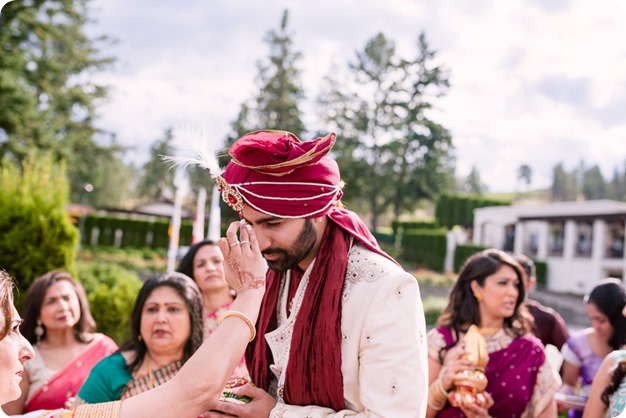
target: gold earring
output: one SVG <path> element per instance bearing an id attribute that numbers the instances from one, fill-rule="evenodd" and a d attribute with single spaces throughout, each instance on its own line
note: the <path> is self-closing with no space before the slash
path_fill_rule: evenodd
<path id="1" fill-rule="evenodd" d="M 483 298 L 481 294 L 479 293 L 474 293 L 474 296 L 478 303 L 482 302 Z"/>

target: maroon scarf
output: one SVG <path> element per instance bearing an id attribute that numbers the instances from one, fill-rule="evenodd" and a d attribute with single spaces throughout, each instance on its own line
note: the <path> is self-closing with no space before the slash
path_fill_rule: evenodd
<path id="1" fill-rule="evenodd" d="M 304 299 L 294 326 L 288 366 L 286 372 L 284 398 L 287 403 L 293 405 L 316 405 L 330 408 L 336 411 L 344 409 L 343 378 L 341 371 L 341 339 L 342 298 L 348 261 L 348 253 L 351 236 L 371 250 L 392 260 L 394 260 L 381 250 L 376 241 L 365 225 L 355 213 L 342 209 L 333 209 L 328 215 L 331 221 L 325 230 L 315 263 L 309 277 L 309 281 Z M 282 274 L 269 270 L 267 276 L 267 285 L 257 325 L 257 337 L 247 348 L 246 355 L 249 371 L 254 384 L 268 391 L 271 379 L 269 365 L 274 363 L 271 352 L 263 335 L 277 328 L 276 310 Z"/>
<path id="2" fill-rule="evenodd" d="M 330 221 L 324 234 L 318 255 L 309 277 L 309 284 L 295 323 L 288 366 L 286 370 L 284 398 L 287 403 L 293 405 L 317 405 L 331 408 L 336 411 L 344 409 L 343 378 L 341 371 L 341 301 L 347 267 L 347 254 L 350 240 L 349 235 Z M 272 354 L 263 335 L 277 328 L 276 310 L 282 274 L 270 270 L 267 275 L 267 287 L 257 325 L 257 337 L 248 347 L 246 355 L 250 374 L 255 384 L 268 391 L 271 377 L 269 366 L 273 361 Z"/>

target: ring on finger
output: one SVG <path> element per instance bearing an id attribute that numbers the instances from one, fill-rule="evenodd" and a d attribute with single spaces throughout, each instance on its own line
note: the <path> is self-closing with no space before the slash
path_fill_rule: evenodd
<path id="1" fill-rule="evenodd" d="M 241 241 L 240 244 L 242 245 L 246 244 L 251 245 L 250 241 L 244 240 L 245 241 Z"/>
<path id="2" fill-rule="evenodd" d="M 241 242 L 237 241 L 234 243 L 230 244 L 230 247 L 237 246 L 235 245 L 240 245 L 240 243 Z"/>

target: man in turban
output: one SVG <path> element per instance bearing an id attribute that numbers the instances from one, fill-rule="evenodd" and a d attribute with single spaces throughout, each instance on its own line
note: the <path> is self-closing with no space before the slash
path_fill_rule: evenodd
<path id="1" fill-rule="evenodd" d="M 253 401 L 244 405 L 222 403 L 215 408 L 237 417 L 321 417 L 370 416 L 396 418 L 424 416 L 427 402 L 427 354 L 424 315 L 417 281 L 380 248 L 371 233 L 355 213 L 341 208 L 342 184 L 337 163 L 327 155 L 335 141 L 335 134 L 304 143 L 291 133 L 282 131 L 260 131 L 245 135 L 233 144 L 228 153 L 232 158 L 221 177 L 216 178 L 225 200 L 255 231 L 261 251 L 268 264 L 267 289 L 257 325 L 257 338 L 248 346 L 246 357 L 252 380 L 258 387 L 244 386 L 236 390 L 236 394 L 249 396 Z M 230 242 L 231 247 L 250 243 Z"/>

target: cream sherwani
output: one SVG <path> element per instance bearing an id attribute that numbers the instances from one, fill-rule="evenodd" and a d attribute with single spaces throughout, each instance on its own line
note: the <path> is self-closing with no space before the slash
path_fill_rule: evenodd
<path id="1" fill-rule="evenodd" d="M 350 248 L 343 302 L 341 328 L 343 341 L 341 348 L 344 397 L 346 410 L 337 411 L 318 406 L 295 406 L 285 404 L 283 398 L 284 382 L 295 318 L 300 310 L 313 262 L 305 272 L 292 303 L 291 315 L 287 316 L 287 298 L 289 277 L 283 280 L 277 308 L 278 328 L 265 336 L 276 363 L 270 366 L 273 376 L 271 393 L 278 401 L 269 418 L 366 417 L 409 418 L 424 418 L 426 410 L 428 383 L 426 334 L 424 316 L 418 285 L 415 278 L 393 262 L 359 244 L 355 244 Z"/>

